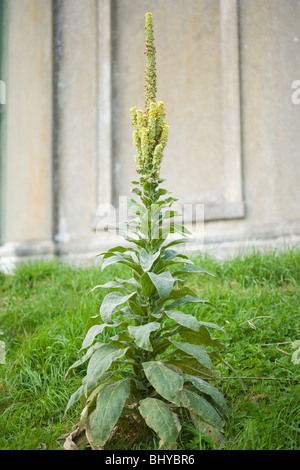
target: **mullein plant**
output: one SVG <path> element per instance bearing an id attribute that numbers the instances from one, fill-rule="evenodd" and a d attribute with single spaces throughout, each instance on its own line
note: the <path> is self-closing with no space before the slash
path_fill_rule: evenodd
<path id="1" fill-rule="evenodd" d="M 102 269 L 117 263 L 127 266 L 132 274 L 128 279 L 115 278 L 105 284 L 94 287 L 92 291 L 99 288 L 110 290 L 102 301 L 99 314 L 88 319 L 79 359 L 68 369 L 67 376 L 76 368 L 88 361 L 86 373 L 79 388 L 70 398 L 67 409 L 79 400 L 82 410 L 79 423 L 67 437 L 64 448 L 73 448 L 84 443 L 95 449 L 103 449 L 117 430 L 133 421 L 138 424 L 139 429 L 150 428 L 157 434 L 160 448 L 175 449 L 183 421 L 188 419 L 200 432 L 208 435 L 220 445 L 223 439 L 223 429 L 228 412 L 224 397 L 210 382 L 216 376 L 213 360 L 225 362 L 218 351 L 225 345 L 211 334 L 214 330 L 224 331 L 217 325 L 199 319 L 179 309 L 189 303 L 196 305 L 208 304 L 214 307 L 210 302 L 199 297 L 195 291 L 186 286 L 187 275 L 211 275 L 204 269 L 195 265 L 187 256 L 176 251 L 173 246 L 188 241 L 188 232 L 184 226 L 173 222 L 178 213 L 170 208 L 176 200 L 161 186 L 160 169 L 169 128 L 165 121 L 164 102 L 156 102 L 156 72 L 152 14 L 146 12 L 145 19 L 146 66 L 145 110 L 131 109 L 137 169 L 140 179 L 134 182 L 133 192 L 140 198 L 139 202 L 134 199 L 127 199 L 128 210 L 133 216 L 130 222 L 119 224 L 114 230 L 128 242 L 125 246 L 117 246 L 101 254 L 103 258 Z M 168 234 L 179 233 L 181 237 L 167 241 Z"/>

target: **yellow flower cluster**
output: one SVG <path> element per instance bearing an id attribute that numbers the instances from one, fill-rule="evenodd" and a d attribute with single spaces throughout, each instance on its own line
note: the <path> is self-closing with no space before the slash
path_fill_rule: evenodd
<path id="1" fill-rule="evenodd" d="M 168 131 L 169 127 L 164 120 L 164 102 L 153 103 L 152 101 L 149 106 L 149 116 L 141 110 L 136 110 L 136 106 L 130 109 L 131 113 L 132 123 L 134 127 L 133 138 L 133 143 L 137 151 L 136 159 L 137 167 L 137 172 L 150 182 L 158 179 L 163 155 L 163 151 L 166 145 L 168 136 Z"/>
<path id="2" fill-rule="evenodd" d="M 145 16 L 146 73 L 145 82 L 145 111 L 136 109 L 136 106 L 130 109 L 133 127 L 134 127 L 133 138 L 133 143 L 137 151 L 136 160 L 137 165 L 136 169 L 138 173 L 142 175 L 141 180 L 151 182 L 158 182 L 163 154 L 167 141 L 169 127 L 164 120 L 165 115 L 164 104 L 162 101 L 156 103 L 156 64 L 152 15 L 149 11 Z"/>

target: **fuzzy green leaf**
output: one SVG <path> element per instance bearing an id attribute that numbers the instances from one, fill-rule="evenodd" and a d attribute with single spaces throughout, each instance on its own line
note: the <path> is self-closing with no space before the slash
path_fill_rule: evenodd
<path id="1" fill-rule="evenodd" d="M 130 378 L 134 380 L 134 376 L 131 377 L 132 373 L 122 370 L 110 370 L 105 373 L 101 378 L 101 383 L 94 388 L 90 393 L 89 389 L 89 394 L 87 398 L 85 396 L 85 403 L 89 406 L 95 396 L 104 385 L 107 380 L 111 379 L 112 376 L 117 373 L 117 374 L 122 376 L 126 378 Z M 71 406 L 82 398 L 84 397 L 85 393 L 84 387 L 82 384 L 72 395 L 70 398 L 66 408 L 65 413 L 66 413 Z"/>
<path id="2" fill-rule="evenodd" d="M 128 334 L 129 333 L 125 330 L 120 331 L 116 336 L 112 336 L 108 339 L 110 343 L 120 347 L 120 345 L 123 345 L 124 348 L 124 343 L 126 346 L 126 343 L 130 343 L 132 339 Z M 121 349 L 123 349 L 122 347 Z"/>
<path id="3" fill-rule="evenodd" d="M 205 435 L 210 437 L 214 442 L 220 446 L 222 446 L 222 445 L 224 441 L 224 437 L 221 430 L 219 430 L 214 426 L 211 425 L 204 421 L 203 420 L 199 415 L 190 411 L 190 415 L 193 423 L 194 425 L 197 430 Z"/>
<path id="4" fill-rule="evenodd" d="M 117 256 L 112 256 L 104 260 L 102 264 L 101 269 L 104 270 L 107 266 L 118 263 L 126 266 L 133 270 L 139 274 L 142 274 L 142 271 L 139 265 L 133 261 L 133 260 L 120 255 L 115 255 Z"/>
<path id="5" fill-rule="evenodd" d="M 178 257 L 178 252 L 175 250 L 165 249 L 161 257 L 162 260 L 169 260 L 174 259 L 177 255 Z"/>
<path id="6" fill-rule="evenodd" d="M 158 275 L 154 273 L 150 272 L 149 271 L 148 275 L 156 288 L 160 298 L 164 298 L 168 297 L 172 290 L 175 281 L 173 278 L 172 274 L 169 272 L 164 272 Z"/>
<path id="7" fill-rule="evenodd" d="M 202 393 L 211 397 L 213 401 L 217 404 L 223 414 L 228 414 L 228 408 L 225 400 L 222 394 L 213 386 L 209 383 L 199 377 L 186 374 L 184 377 L 186 383 L 187 382 L 191 382 L 195 388 L 196 388 Z"/>
<path id="8" fill-rule="evenodd" d="M 135 320 L 136 319 L 144 317 L 147 313 L 147 305 L 139 302 L 136 297 L 133 297 L 128 300 L 129 307 L 134 315 Z"/>
<path id="9" fill-rule="evenodd" d="M 191 233 L 187 228 L 182 225 L 178 224 L 173 224 L 171 223 L 162 228 L 161 235 L 162 238 L 166 238 L 170 233 L 178 233 L 182 235 L 188 234 L 192 234 Z"/>
<path id="10" fill-rule="evenodd" d="M 205 421 L 215 426 L 219 429 L 222 429 L 224 422 L 219 414 L 210 403 L 201 396 L 189 390 L 184 389 L 181 393 L 181 406 L 182 406 L 188 409 L 199 416 Z"/>
<path id="11" fill-rule="evenodd" d="M 201 377 L 205 378 L 209 378 L 213 376 L 213 369 L 210 370 L 201 366 L 197 360 L 192 357 L 185 357 L 181 359 L 168 359 L 167 363 L 169 367 L 173 368 L 177 371 L 179 370 L 184 373 Z"/>
<path id="12" fill-rule="evenodd" d="M 163 246 L 163 248 L 167 248 L 175 245 L 183 243 L 187 243 L 188 241 L 188 239 L 186 238 L 178 238 L 176 239 L 171 241 Z"/>
<path id="13" fill-rule="evenodd" d="M 184 379 L 181 375 L 173 371 L 166 366 L 160 361 L 154 361 L 142 363 L 145 374 L 147 378 L 151 384 L 160 395 L 167 400 L 178 405 L 180 404 L 180 396 L 179 392 L 183 389 Z"/>
<path id="14" fill-rule="evenodd" d="M 163 219 L 173 218 L 178 216 L 182 216 L 182 214 L 175 210 L 166 210 L 163 214 Z"/>
<path id="15" fill-rule="evenodd" d="M 165 338 L 159 338 L 159 340 L 158 340 L 153 348 L 153 352 L 154 356 L 161 354 L 168 348 L 170 347 L 170 343 L 169 339 Z"/>
<path id="16" fill-rule="evenodd" d="M 114 281 L 110 281 L 106 283 L 101 285 L 97 285 L 92 289 L 89 292 L 89 294 L 93 292 L 95 290 L 99 288 L 119 288 L 128 292 L 128 291 L 121 283 Z"/>
<path id="17" fill-rule="evenodd" d="M 135 250 L 134 249 L 130 247 L 125 247 L 120 245 L 111 248 L 105 252 L 103 252 L 97 255 L 98 256 L 103 256 L 103 259 L 113 256 L 117 253 L 125 253 L 129 251 L 130 252 L 135 252 Z"/>
<path id="18" fill-rule="evenodd" d="M 193 266 L 187 265 L 189 266 L 184 266 L 178 270 L 176 270 L 173 274 L 173 275 L 188 274 L 188 273 L 193 274 L 207 274 L 211 276 L 215 276 L 199 266 Z"/>
<path id="19" fill-rule="evenodd" d="M 156 259 L 160 256 L 160 252 L 159 251 L 154 254 L 148 254 L 146 250 L 142 248 L 140 254 L 140 263 L 143 270 L 145 272 L 149 271 L 151 268 Z"/>
<path id="20" fill-rule="evenodd" d="M 70 407 L 80 399 L 84 394 L 84 387 L 81 385 L 71 396 L 67 404 L 65 412 L 66 413 Z"/>
<path id="21" fill-rule="evenodd" d="M 142 288 L 142 295 L 147 296 L 145 297 L 150 297 L 155 289 L 155 287 L 150 277 L 148 272 L 146 272 L 141 276 L 140 280 Z"/>
<path id="22" fill-rule="evenodd" d="M 134 286 L 135 288 L 139 289 L 140 287 L 140 286 L 137 280 L 133 277 L 129 279 L 123 279 L 116 277 L 113 279 L 121 284 L 130 284 Z"/>
<path id="23" fill-rule="evenodd" d="M 97 324 L 102 323 L 102 320 L 100 314 L 98 314 L 96 315 L 88 318 L 88 319 L 86 323 L 85 331 L 85 335 L 88 332 L 91 327 Z"/>
<path id="24" fill-rule="evenodd" d="M 162 188 L 161 188 L 157 189 L 157 190 L 155 194 L 155 198 L 158 198 L 163 195 L 167 194 L 171 194 L 171 192 L 166 189 Z"/>
<path id="25" fill-rule="evenodd" d="M 150 397 L 140 401 L 139 410 L 142 416 L 145 420 L 148 426 L 154 430 L 162 442 L 166 449 L 177 449 L 176 441 L 181 428 L 177 416 L 172 413 L 168 404 L 158 399 Z"/>
<path id="26" fill-rule="evenodd" d="M 219 326 L 213 323 L 209 322 L 199 321 L 199 325 L 200 325 L 210 328 L 216 329 L 223 332 L 224 334 L 225 332 L 225 330 Z"/>
<path id="27" fill-rule="evenodd" d="M 113 362 L 119 359 L 124 356 L 128 349 L 129 348 L 120 349 L 108 343 L 102 343 L 98 348 L 93 354 L 89 362 L 86 375 L 82 382 L 84 386 L 85 394 L 90 389 L 94 387 L 99 381 L 105 372 L 109 369 Z"/>
<path id="28" fill-rule="evenodd" d="M 182 312 L 178 311 L 165 311 L 166 315 L 171 319 L 180 325 L 195 331 L 199 331 L 199 324 L 195 317 L 189 314 L 186 314 Z"/>
<path id="29" fill-rule="evenodd" d="M 124 379 L 119 381 L 110 383 L 102 387 L 98 396 L 95 409 L 91 414 L 89 420 L 90 429 L 93 441 L 97 446 L 102 446 L 105 444 L 109 437 L 113 428 L 119 419 L 125 403 L 130 393 L 130 379 Z"/>
<path id="30" fill-rule="evenodd" d="M 205 351 L 205 347 L 197 345 L 179 342 L 170 340 L 171 343 L 178 349 L 184 352 L 189 355 L 193 356 L 196 360 L 206 368 L 208 368 L 208 369 L 212 367 L 212 362 L 209 356 Z"/>
<path id="31" fill-rule="evenodd" d="M 112 313 L 116 307 L 123 304 L 136 294 L 136 292 L 133 292 L 126 296 L 119 292 L 112 292 L 108 294 L 107 294 L 102 303 L 100 309 L 100 314 L 103 321 L 103 322 L 108 323 L 112 323 L 111 319 Z"/>
<path id="32" fill-rule="evenodd" d="M 120 323 L 114 323 L 110 324 L 104 323 L 103 324 L 97 325 L 92 326 L 88 331 L 84 340 L 81 347 L 80 351 L 90 346 L 93 342 L 95 338 L 98 334 L 102 333 L 103 330 L 108 327 L 112 328 L 116 327 L 122 324 Z"/>
<path id="33" fill-rule="evenodd" d="M 156 322 L 152 322 L 145 325 L 135 326 L 128 326 L 128 330 L 129 336 L 135 340 L 135 342 L 139 347 L 148 351 L 152 351 L 152 345 L 150 339 L 150 334 L 160 328 L 160 323 Z"/>
<path id="34" fill-rule="evenodd" d="M 201 325 L 198 332 L 196 331 L 192 331 L 185 327 L 180 328 L 179 334 L 183 340 L 189 343 L 200 345 L 209 346 L 220 349 L 225 348 L 225 346 L 220 340 L 216 338 L 212 338 L 209 332 L 205 326 Z"/>
<path id="35" fill-rule="evenodd" d="M 128 211 L 132 213 L 132 214 L 136 214 L 140 215 L 144 213 L 145 209 L 146 208 L 135 200 L 131 198 L 126 198 L 125 204 L 128 209 Z"/>

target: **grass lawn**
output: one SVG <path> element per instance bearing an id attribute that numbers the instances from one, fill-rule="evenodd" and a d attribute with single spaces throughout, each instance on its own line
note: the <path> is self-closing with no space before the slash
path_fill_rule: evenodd
<path id="1" fill-rule="evenodd" d="M 228 347 L 221 354 L 243 378 L 243 386 L 230 369 L 217 365 L 217 372 L 222 379 L 212 382 L 226 397 L 232 415 L 225 428 L 225 450 L 300 450 L 300 366 L 292 362 L 292 342 L 300 338 L 300 248 L 288 251 L 263 254 L 257 252 L 221 262 L 207 255 L 193 257 L 194 262 L 215 274 L 215 278 L 192 275 L 189 283 L 204 298 L 213 302 L 221 309 L 221 313 L 207 306 L 185 306 L 180 310 L 193 314 L 200 320 L 213 322 L 224 328 L 227 334 L 217 334 Z M 123 276 L 127 274 L 126 268 L 109 267 L 102 272 L 99 267 L 71 267 L 56 261 L 21 264 L 13 275 L 0 274 L 0 329 L 6 350 L 6 363 L 0 365 L 0 449 L 62 449 L 63 441 L 57 438 L 70 430 L 78 420 L 80 412 L 78 404 L 73 406 L 64 417 L 64 411 L 70 395 L 79 387 L 85 368 L 65 380 L 64 376 L 69 366 L 78 359 L 77 353 L 83 340 L 86 320 L 97 313 L 105 292 L 99 289 L 87 295 L 92 287 L 110 280 L 113 275 Z M 179 440 L 179 449 L 215 449 L 214 445 L 187 424 L 182 429 Z M 151 434 L 134 448 L 157 449 L 157 443 Z M 110 444 L 116 449 L 129 448 L 125 438 Z"/>

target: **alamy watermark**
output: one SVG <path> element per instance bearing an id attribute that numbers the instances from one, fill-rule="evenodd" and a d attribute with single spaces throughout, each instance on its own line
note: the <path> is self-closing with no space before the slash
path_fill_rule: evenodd
<path id="1" fill-rule="evenodd" d="M 292 93 L 291 98 L 292 103 L 296 105 L 300 104 L 300 80 L 295 80 L 294 82 L 293 80 L 291 87 L 296 90 Z"/>
<path id="2" fill-rule="evenodd" d="M 6 103 L 6 85 L 4 81 L 2 80 L 0 80 L 0 105 L 5 105 Z"/>

